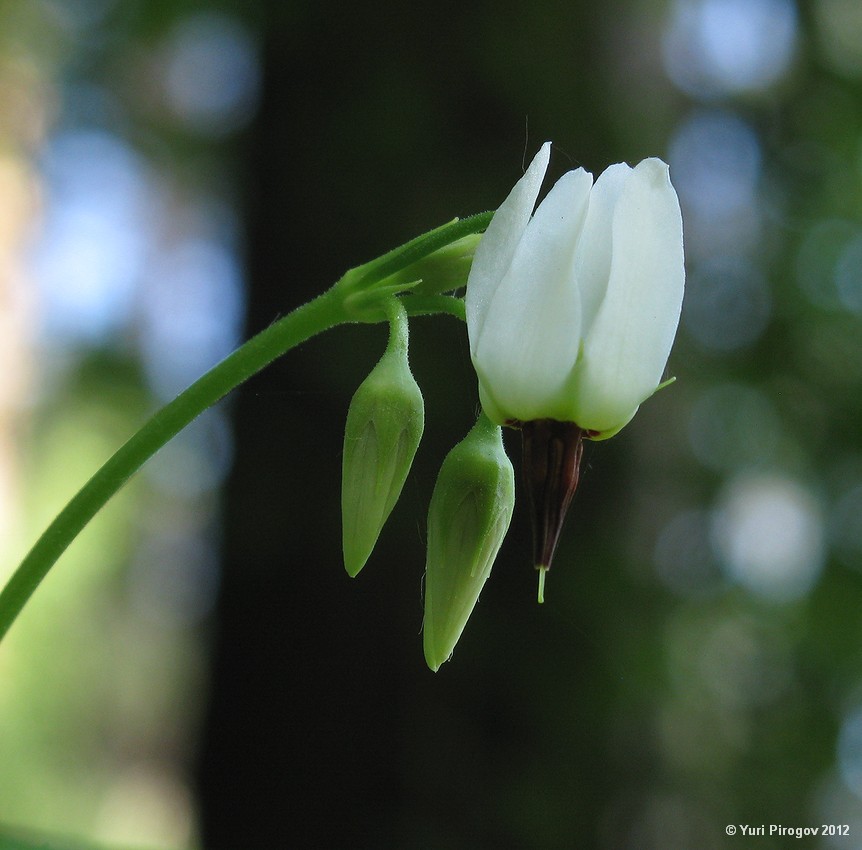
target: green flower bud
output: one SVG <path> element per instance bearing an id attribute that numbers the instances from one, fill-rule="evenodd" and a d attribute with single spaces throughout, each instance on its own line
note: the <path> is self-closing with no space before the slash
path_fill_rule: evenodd
<path id="1" fill-rule="evenodd" d="M 450 451 L 441 468 L 430 503 L 428 523 L 428 539 L 425 590 L 424 649 L 427 664 L 435 673 L 450 656 L 478 599 L 509 526 L 514 506 L 514 472 L 503 446 L 501 432 L 483 413 L 467 437 Z"/>
<path id="2" fill-rule="evenodd" d="M 408 326 L 406 312 L 398 302 L 392 316 L 389 343 L 382 358 L 355 393 L 349 409 L 345 430 L 342 477 L 343 552 L 345 568 L 351 577 L 355 577 L 369 558 L 382 528 L 398 499 L 409 471 L 424 429 L 424 406 L 421 392 L 410 371 L 407 358 Z"/>

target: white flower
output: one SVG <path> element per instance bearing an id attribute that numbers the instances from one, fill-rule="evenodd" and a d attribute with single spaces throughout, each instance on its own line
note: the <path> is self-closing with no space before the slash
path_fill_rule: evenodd
<path id="1" fill-rule="evenodd" d="M 640 404 L 658 388 L 678 324 L 684 285 L 682 226 L 678 199 L 670 182 L 667 165 L 653 157 L 632 168 L 623 163 L 610 166 L 593 185 L 593 176 L 581 168 L 563 175 L 531 216 L 549 161 L 551 143 L 546 143 L 498 210 L 477 249 L 468 280 L 466 306 L 471 355 L 479 378 L 480 399 L 488 416 L 497 423 L 548 419 L 575 423 L 595 439 L 613 435 L 633 417 Z"/>

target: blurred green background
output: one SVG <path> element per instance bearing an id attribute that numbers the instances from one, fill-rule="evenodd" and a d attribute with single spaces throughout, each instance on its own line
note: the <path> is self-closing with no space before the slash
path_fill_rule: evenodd
<path id="1" fill-rule="evenodd" d="M 447 317 L 414 320 L 410 360 L 426 398 L 427 428 L 410 481 L 369 565 L 351 581 L 340 563 L 339 477 L 343 422 L 351 395 L 383 351 L 384 328 L 351 326 L 314 340 L 264 372 L 166 448 L 73 545 L 0 648 L 0 824 L 92 845 L 184 849 L 207 847 L 591 848 L 862 847 L 862 8 L 857 0 L 708 0 L 399 4 L 291 1 L 0 0 L 0 577 L 90 472 L 152 412 L 244 338 L 324 289 L 345 270 L 453 217 L 496 207 L 544 139 L 555 141 L 551 175 L 656 155 L 668 160 L 684 213 L 688 278 L 682 323 L 668 369 L 678 382 L 648 402 L 621 436 L 587 448 L 586 465 L 542 607 L 537 606 L 524 504 L 453 659 L 435 676 L 424 667 L 421 645 L 425 512 L 440 461 L 474 422 L 477 400 L 464 327 Z M 842 837 L 728 837 L 725 825 L 848 826 Z"/>

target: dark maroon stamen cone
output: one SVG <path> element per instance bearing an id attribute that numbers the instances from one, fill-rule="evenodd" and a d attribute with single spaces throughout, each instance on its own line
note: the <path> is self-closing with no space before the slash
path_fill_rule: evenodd
<path id="1" fill-rule="evenodd" d="M 522 455 L 524 476 L 530 507 L 533 530 L 533 560 L 537 569 L 546 570 L 550 568 L 567 511 L 577 487 L 585 431 L 573 423 L 544 419 L 522 423 Z"/>

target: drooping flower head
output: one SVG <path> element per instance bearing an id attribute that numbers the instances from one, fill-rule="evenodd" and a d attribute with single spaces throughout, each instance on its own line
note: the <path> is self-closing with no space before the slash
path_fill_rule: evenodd
<path id="1" fill-rule="evenodd" d="M 545 144 L 497 211 L 476 251 L 467 286 L 466 309 L 471 355 L 478 376 L 481 404 L 491 421 L 521 428 L 524 448 L 524 470 L 534 529 L 534 563 L 540 571 L 540 601 L 545 571 L 550 567 L 565 515 L 577 485 L 583 438 L 605 439 L 629 423 L 641 403 L 658 389 L 679 321 L 685 279 L 681 213 L 666 163 L 652 157 L 632 168 L 622 162 L 608 167 L 593 184 L 593 176 L 580 167 L 561 177 L 533 213 L 549 160 L 550 144 Z"/>
<path id="2" fill-rule="evenodd" d="M 551 153 L 547 142 L 497 211 L 475 253 L 467 287 L 466 305 L 471 354 L 479 379 L 480 398 L 487 415 L 499 424 L 547 419 L 575 423 L 591 437 L 600 439 L 618 432 L 659 385 L 678 324 L 684 285 L 682 226 L 678 199 L 669 179 L 668 166 L 653 157 L 632 168 L 622 163 L 610 166 L 594 184 L 592 176 L 581 167 L 562 176 L 533 213 Z"/>

